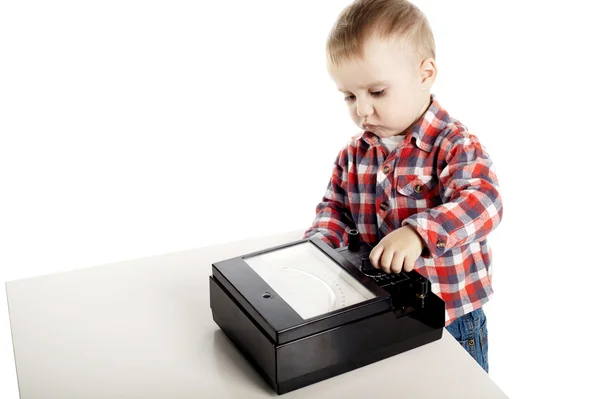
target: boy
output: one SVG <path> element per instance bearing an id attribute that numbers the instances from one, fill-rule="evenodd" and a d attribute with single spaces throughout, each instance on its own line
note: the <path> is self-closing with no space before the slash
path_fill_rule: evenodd
<path id="1" fill-rule="evenodd" d="M 430 91 L 437 74 L 434 39 L 426 17 L 411 2 L 400 0 L 356 0 L 341 13 L 328 38 L 327 47 L 328 72 L 347 102 L 351 118 L 364 131 L 351 139 L 339 153 L 325 195 L 316 208 L 316 218 L 303 237 L 318 237 L 334 248 L 347 245 L 347 231 L 356 227 L 363 242 L 376 244 L 369 257 L 373 266 L 389 273 L 416 270 L 432 282 L 431 290 L 446 302 L 446 328 L 488 373 L 487 323 L 481 306 L 493 296 L 491 284 L 491 251 L 486 237 L 499 225 L 503 211 L 498 182 L 491 159 L 480 141 L 459 121 L 450 116 Z"/>

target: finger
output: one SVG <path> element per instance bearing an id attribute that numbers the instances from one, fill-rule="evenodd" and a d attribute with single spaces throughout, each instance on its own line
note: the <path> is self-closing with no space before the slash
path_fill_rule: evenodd
<path id="1" fill-rule="evenodd" d="M 376 245 L 372 250 L 369 255 L 369 259 L 373 267 L 378 269 L 380 268 L 379 261 L 381 254 L 383 250 L 383 246 L 379 245 Z"/>
<path id="2" fill-rule="evenodd" d="M 404 260 L 404 270 L 407 272 L 409 272 L 413 270 L 415 266 L 416 259 L 417 258 L 411 257 L 407 255 Z"/>
<path id="3" fill-rule="evenodd" d="M 385 248 L 381 256 L 380 261 L 381 267 L 386 273 L 390 273 L 394 251 L 390 248 Z"/>
<path id="4" fill-rule="evenodd" d="M 395 252 L 393 258 L 391 267 L 391 271 L 395 273 L 400 273 L 403 269 L 403 264 L 405 264 L 406 260 L 406 258 L 402 252 Z"/>

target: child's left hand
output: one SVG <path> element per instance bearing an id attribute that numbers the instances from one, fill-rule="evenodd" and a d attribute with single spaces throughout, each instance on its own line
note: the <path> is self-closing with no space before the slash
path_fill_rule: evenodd
<path id="1" fill-rule="evenodd" d="M 399 273 L 403 270 L 409 272 L 413 270 L 415 262 L 422 252 L 425 245 L 421 237 L 412 227 L 407 225 L 400 228 L 390 233 L 381 240 L 372 250 L 369 257 L 371 263 L 375 268 L 384 270 L 387 273 Z"/>

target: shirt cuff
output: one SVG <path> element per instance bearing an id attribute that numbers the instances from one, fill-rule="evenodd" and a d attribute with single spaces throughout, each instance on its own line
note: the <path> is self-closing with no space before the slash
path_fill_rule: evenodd
<path id="1" fill-rule="evenodd" d="M 448 250 L 450 237 L 446 231 L 442 229 L 440 224 L 436 222 L 430 224 L 428 219 L 432 217 L 427 214 L 420 213 L 411 216 L 402 221 L 402 226 L 411 225 L 421 237 L 425 243 L 425 246 L 421 255 L 423 258 L 436 258 L 441 256 Z M 433 229 L 427 225 L 437 226 L 437 229 Z"/>

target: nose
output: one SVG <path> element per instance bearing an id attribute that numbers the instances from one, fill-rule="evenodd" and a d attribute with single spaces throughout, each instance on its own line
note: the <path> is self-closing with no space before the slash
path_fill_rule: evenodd
<path id="1" fill-rule="evenodd" d="M 365 118 L 369 116 L 373 113 L 373 108 L 371 103 L 367 100 L 358 100 L 357 98 L 356 105 L 356 109 L 357 115 L 361 118 Z"/>

